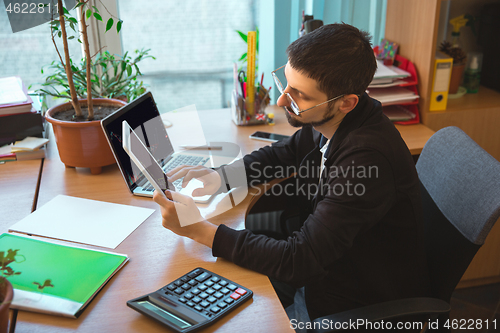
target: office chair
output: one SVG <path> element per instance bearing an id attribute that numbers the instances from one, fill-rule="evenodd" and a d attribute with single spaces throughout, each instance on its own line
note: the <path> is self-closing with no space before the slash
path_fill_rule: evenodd
<path id="1" fill-rule="evenodd" d="M 313 321 L 318 328 L 312 332 L 324 332 L 333 330 L 322 330 L 320 325 L 323 320 L 341 323 L 351 320 L 362 319 L 373 322 L 392 320 L 409 316 L 424 315 L 428 318 L 439 318 L 439 323 L 443 324 L 449 317 L 451 295 L 476 253 L 483 243 L 494 224 L 500 216 L 500 163 L 485 151 L 460 129 L 456 127 L 447 127 L 435 133 L 424 146 L 416 165 L 421 187 L 424 225 L 426 241 L 425 245 L 431 283 L 431 290 L 434 298 L 415 298 L 398 300 L 372 305 L 318 318 Z M 443 327 L 432 332 L 449 330 Z"/>

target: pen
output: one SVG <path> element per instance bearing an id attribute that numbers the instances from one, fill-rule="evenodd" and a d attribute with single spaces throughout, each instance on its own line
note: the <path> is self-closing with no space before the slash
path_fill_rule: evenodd
<path id="1" fill-rule="evenodd" d="M 182 149 L 207 150 L 221 150 L 224 148 L 221 146 L 196 146 L 184 145 L 180 145 L 182 146 L 178 146 Z"/>

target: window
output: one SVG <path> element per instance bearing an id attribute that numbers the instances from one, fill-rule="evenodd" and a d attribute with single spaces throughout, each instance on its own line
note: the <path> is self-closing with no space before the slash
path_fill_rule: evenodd
<path id="1" fill-rule="evenodd" d="M 148 59 L 138 64 L 143 75 L 142 80 L 148 84 L 159 107 L 161 113 L 189 105 L 195 104 L 198 110 L 228 107 L 228 103 L 233 85 L 232 67 L 234 62 L 246 51 L 246 45 L 234 30 L 246 32 L 255 28 L 254 2 L 250 0 L 192 0 L 172 1 L 152 0 L 145 2 L 130 0 L 118 0 L 118 14 L 123 23 L 121 35 L 123 51 L 132 52 L 137 49 L 151 49 L 150 54 L 156 57 L 156 60 Z"/>

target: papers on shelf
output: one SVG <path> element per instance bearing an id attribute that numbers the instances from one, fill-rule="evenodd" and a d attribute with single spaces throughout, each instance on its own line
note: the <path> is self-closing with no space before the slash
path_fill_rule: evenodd
<path id="1" fill-rule="evenodd" d="M 9 228 L 9 232 L 17 232 L 68 241 L 114 249 L 155 211 L 151 209 L 98 201 L 61 195 L 59 195 L 43 206 Z"/>
<path id="2" fill-rule="evenodd" d="M 383 109 L 383 113 L 392 121 L 405 121 L 413 119 L 417 116 L 416 115 L 404 107 L 399 105 L 390 105 L 388 106 L 384 106 Z"/>
<path id="3" fill-rule="evenodd" d="M 393 82 L 397 79 L 405 78 L 410 76 L 411 74 L 395 66 L 385 66 L 381 60 L 377 60 L 377 69 L 375 73 L 374 77 L 370 85 L 388 84 Z"/>
<path id="4" fill-rule="evenodd" d="M 401 87 L 389 87 L 387 88 L 379 89 L 375 88 L 368 91 L 369 96 L 381 102 L 383 105 L 396 104 L 403 102 L 408 102 L 413 101 L 419 97 L 419 96 L 412 91 Z"/>

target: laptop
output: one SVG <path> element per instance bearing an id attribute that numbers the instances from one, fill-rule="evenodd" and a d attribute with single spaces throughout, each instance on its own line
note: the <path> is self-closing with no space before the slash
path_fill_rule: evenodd
<path id="1" fill-rule="evenodd" d="M 101 125 L 118 165 L 124 180 L 133 195 L 152 197 L 154 188 L 144 175 L 135 166 L 123 148 L 122 124 L 125 120 L 131 128 L 148 149 L 154 158 L 166 173 L 180 165 L 204 165 L 208 167 L 219 166 L 214 164 L 212 156 L 208 150 L 199 154 L 192 151 L 180 152 L 175 152 L 151 92 L 147 92 L 102 120 Z M 190 195 L 195 188 L 201 187 L 201 182 L 193 179 L 185 189 L 181 188 L 182 178 L 172 183 L 176 190 L 183 194 Z M 197 203 L 207 203 L 212 196 L 192 197 Z M 223 163 L 218 159 L 219 164 L 228 164 L 235 158 L 227 158 Z M 196 183 L 200 186 L 191 186 Z"/>

